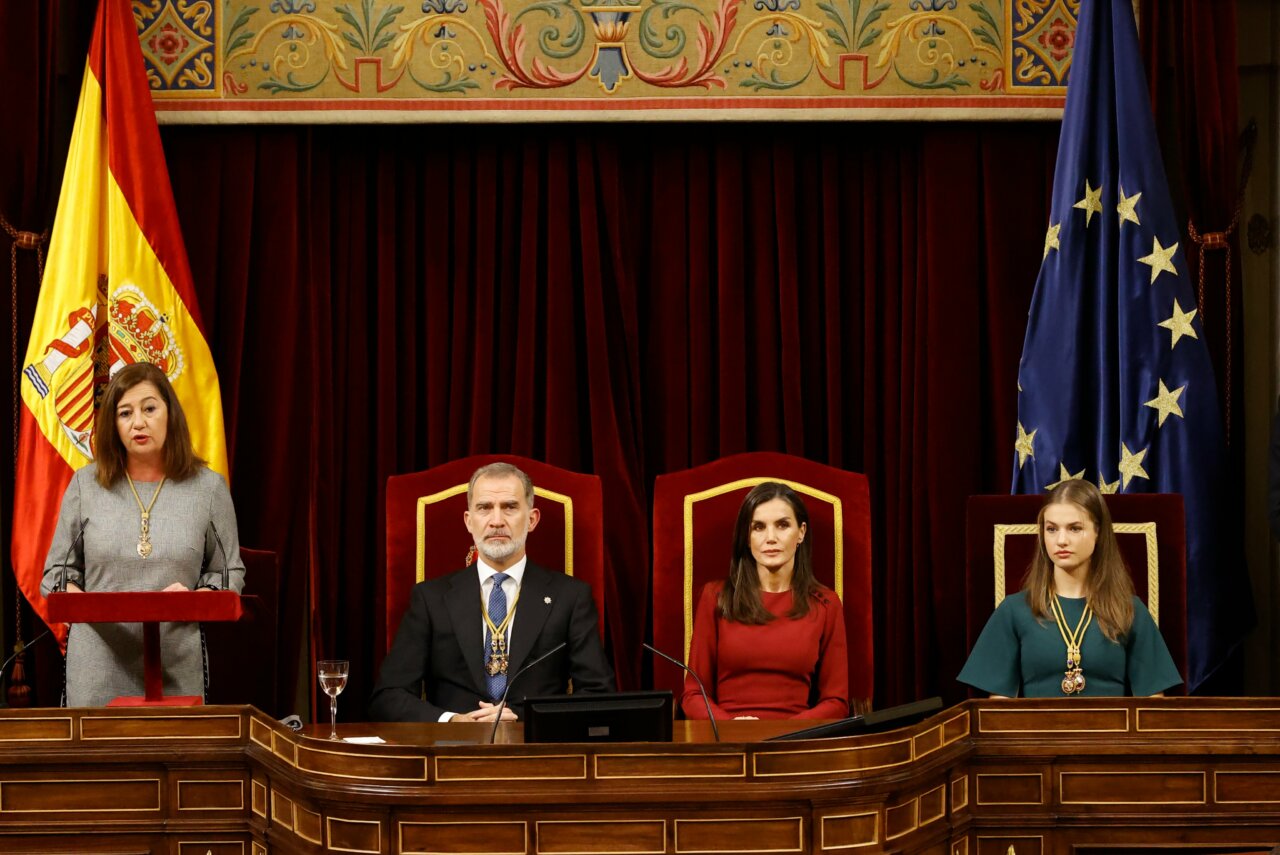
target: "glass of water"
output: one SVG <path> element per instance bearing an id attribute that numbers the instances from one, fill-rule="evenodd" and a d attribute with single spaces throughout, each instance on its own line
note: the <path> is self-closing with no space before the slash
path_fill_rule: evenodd
<path id="1" fill-rule="evenodd" d="M 337 696 L 344 690 L 348 678 L 349 664 L 348 660 L 319 660 L 317 666 L 318 679 L 321 688 L 330 698 L 331 727 L 330 740 L 338 740 L 336 731 Z"/>

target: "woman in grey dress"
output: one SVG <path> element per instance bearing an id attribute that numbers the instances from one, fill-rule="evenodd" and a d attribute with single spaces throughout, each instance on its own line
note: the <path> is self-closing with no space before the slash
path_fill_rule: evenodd
<path id="1" fill-rule="evenodd" d="M 221 588 L 224 564 L 230 589 L 241 591 L 244 581 L 234 509 L 225 480 L 196 456 L 185 417 L 166 374 L 149 363 L 136 363 L 119 370 L 105 390 L 95 421 L 95 461 L 76 471 L 65 491 L 41 586 L 45 595 L 65 584 L 66 591 L 179 591 Z M 144 695 L 141 624 L 72 624 L 68 640 L 66 663 L 66 705 L 73 707 L 103 706 L 116 697 Z M 165 695 L 204 696 L 206 672 L 200 626 L 193 623 L 164 623 L 160 633 Z"/>

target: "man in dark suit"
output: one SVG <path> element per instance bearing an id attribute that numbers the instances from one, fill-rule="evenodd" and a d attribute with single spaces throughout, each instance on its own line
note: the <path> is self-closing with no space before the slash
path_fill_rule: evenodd
<path id="1" fill-rule="evenodd" d="M 474 566 L 416 585 L 391 651 L 384 659 L 370 704 L 370 717 L 380 721 L 494 721 L 499 712 L 497 704 L 510 679 L 525 665 L 564 642 L 565 647 L 529 670 L 512 686 L 508 704 L 527 697 L 565 693 L 571 680 L 575 692 L 613 692 L 614 676 L 600 643 L 597 614 L 588 584 L 527 562 L 525 540 L 539 520 L 531 481 L 525 473 L 509 463 L 494 463 L 478 469 L 469 482 L 464 521 L 474 540 L 478 556 Z M 503 720 L 516 717 L 508 705 L 500 711 Z"/>

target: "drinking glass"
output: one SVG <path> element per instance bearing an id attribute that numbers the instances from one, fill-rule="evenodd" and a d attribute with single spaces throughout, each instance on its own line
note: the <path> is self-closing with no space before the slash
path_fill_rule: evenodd
<path id="1" fill-rule="evenodd" d="M 344 690 L 348 678 L 349 662 L 345 660 L 319 660 L 317 667 L 318 677 L 321 688 L 330 698 L 331 728 L 330 739 L 335 741 L 339 738 L 336 731 L 337 696 Z"/>

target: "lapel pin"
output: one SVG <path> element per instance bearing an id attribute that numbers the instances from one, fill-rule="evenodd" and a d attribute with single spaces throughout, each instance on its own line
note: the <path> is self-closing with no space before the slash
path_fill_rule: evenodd
<path id="1" fill-rule="evenodd" d="M 550 603 L 551 605 L 552 600 L 550 596 L 546 596 L 545 598 L 544 596 L 544 603 L 549 605 Z"/>

